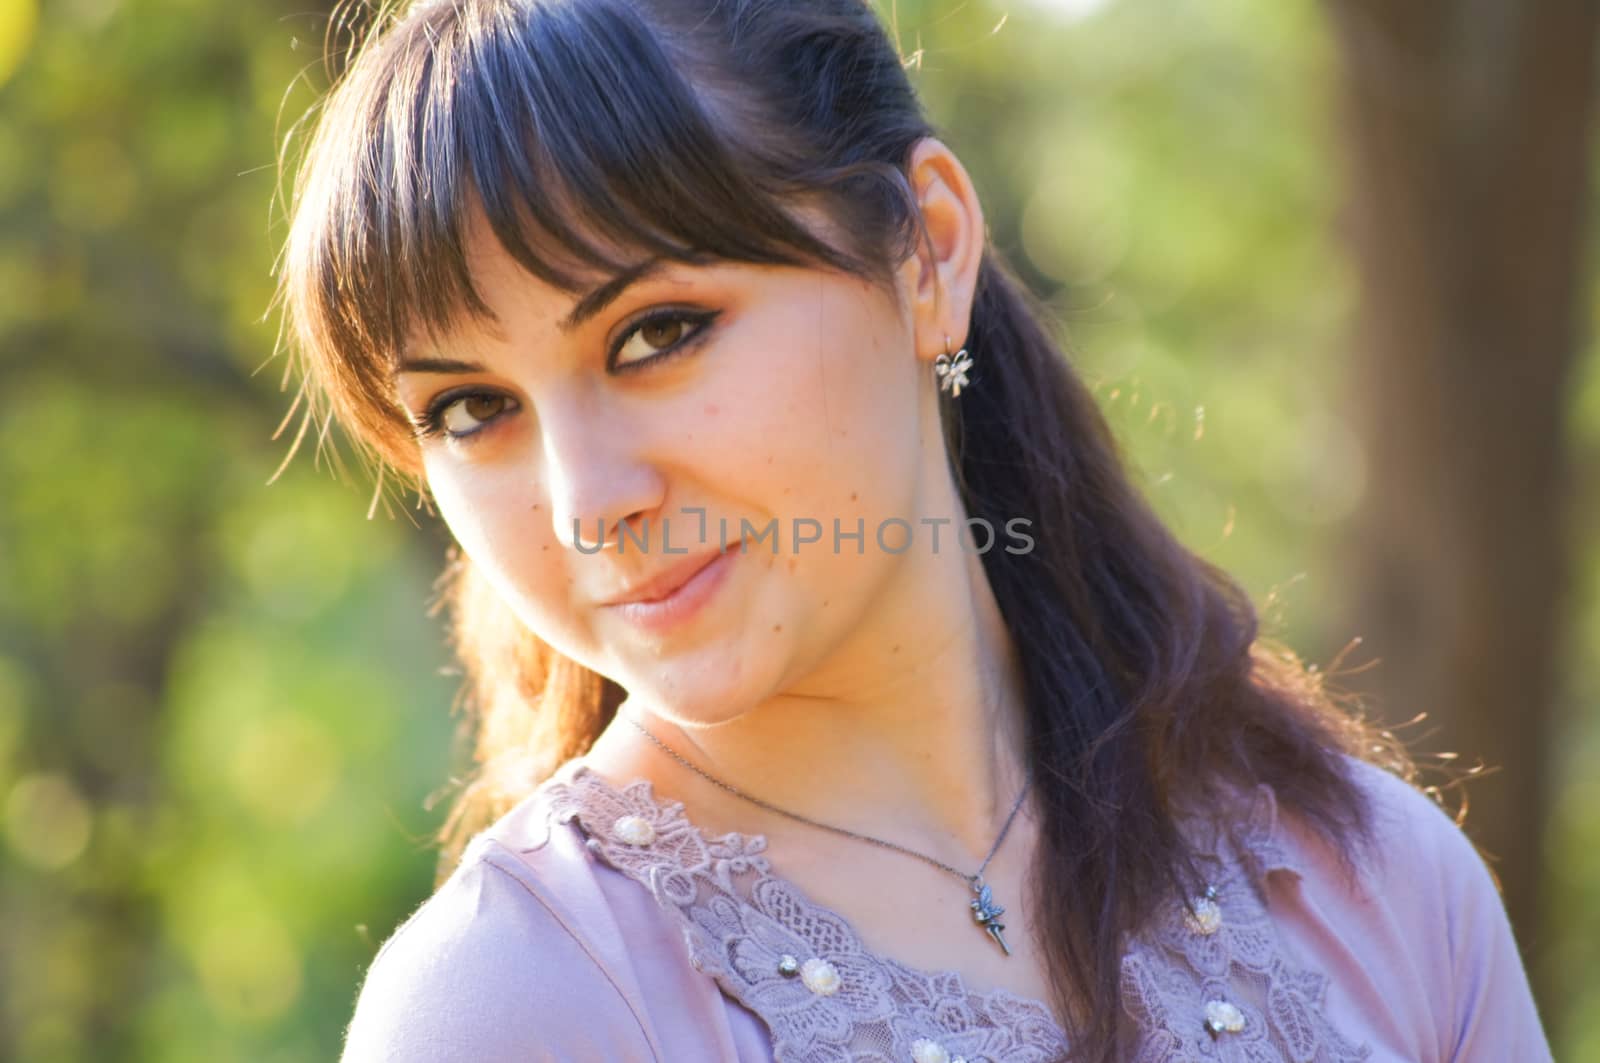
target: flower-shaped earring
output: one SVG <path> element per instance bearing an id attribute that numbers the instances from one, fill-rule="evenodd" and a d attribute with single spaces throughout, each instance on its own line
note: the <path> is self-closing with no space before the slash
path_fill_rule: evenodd
<path id="1" fill-rule="evenodd" d="M 949 393 L 954 397 L 958 397 L 963 387 L 968 385 L 967 371 L 974 365 L 965 347 L 952 356 L 950 352 L 949 335 L 945 335 L 945 351 L 937 356 L 934 363 L 934 369 L 939 381 L 941 390 Z"/>

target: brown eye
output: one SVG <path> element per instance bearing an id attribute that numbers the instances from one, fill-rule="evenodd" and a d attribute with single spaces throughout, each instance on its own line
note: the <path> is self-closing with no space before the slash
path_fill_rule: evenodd
<path id="1" fill-rule="evenodd" d="M 485 393 L 476 393 L 461 397 L 448 405 L 442 412 L 443 426 L 453 435 L 464 435 L 476 430 L 485 421 L 502 411 L 506 401 L 504 396 Z"/>
<path id="2" fill-rule="evenodd" d="M 682 323 L 679 319 L 668 321 L 653 321 L 648 323 L 640 329 L 640 336 L 648 343 L 655 346 L 666 346 L 676 341 L 681 335 L 683 331 Z"/>
<path id="3" fill-rule="evenodd" d="M 668 355 L 681 349 L 705 328 L 706 323 L 712 315 L 679 311 L 670 311 L 656 314 L 640 322 L 624 333 L 612 356 L 612 364 L 618 368 L 640 365 Z"/>
<path id="4" fill-rule="evenodd" d="M 504 400 L 503 396 L 493 395 L 473 395 L 463 399 L 463 407 L 469 415 L 481 419 L 492 416 L 503 407 Z"/>

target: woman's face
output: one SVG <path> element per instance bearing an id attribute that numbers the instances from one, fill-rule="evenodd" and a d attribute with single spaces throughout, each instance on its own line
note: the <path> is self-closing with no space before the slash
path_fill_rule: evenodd
<path id="1" fill-rule="evenodd" d="M 886 292 L 858 278 L 809 269 L 720 263 L 698 267 L 668 262 L 580 321 L 565 321 L 580 300 L 524 273 L 480 224 L 469 244 L 475 277 L 499 327 L 464 327 L 443 340 L 413 348 L 395 381 L 398 395 L 413 418 L 441 432 L 420 441 L 426 483 L 457 540 L 533 632 L 557 650 L 618 682 L 633 696 L 685 718 L 709 723 L 734 717 L 802 676 L 857 628 L 910 552 L 895 553 L 905 534 L 891 527 L 881 549 L 875 531 L 885 518 L 917 524 L 931 455 L 942 465 L 936 406 L 920 383 L 928 365 L 914 354 L 914 324 Z M 644 581 L 718 555 L 725 540 L 728 552 L 674 600 L 696 606 L 673 616 L 671 606 L 631 607 L 607 604 Z"/>

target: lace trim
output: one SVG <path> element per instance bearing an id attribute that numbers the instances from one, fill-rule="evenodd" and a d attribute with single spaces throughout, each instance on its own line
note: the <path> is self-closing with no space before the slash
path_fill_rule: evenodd
<path id="1" fill-rule="evenodd" d="M 1227 830 L 1197 819 L 1188 824 L 1204 840 L 1216 918 L 1209 926 L 1195 915 L 1199 907 L 1176 903 L 1170 906 L 1126 949 L 1121 968 L 1124 1008 L 1138 1026 L 1133 1063 L 1174 1063 L 1198 1060 L 1238 1060 L 1253 1063 L 1357 1063 L 1372 1056 L 1372 1047 L 1347 1040 L 1328 1021 L 1323 1008 L 1330 980 L 1324 973 L 1288 966 L 1279 950 L 1277 934 L 1266 908 L 1267 875 L 1284 869 L 1304 878 L 1306 868 L 1279 844 L 1277 800 L 1271 788 L 1262 783 L 1247 802 L 1243 815 Z"/>
<path id="2" fill-rule="evenodd" d="M 770 871 L 765 836 L 732 832 L 710 839 L 685 817 L 683 802 L 655 798 L 650 781 L 637 778 L 619 790 L 576 759 L 543 784 L 547 815 L 564 824 L 576 820 L 592 852 L 649 889 L 663 908 L 678 915 L 692 964 L 764 1021 L 772 1033 L 775 1060 L 796 1063 L 922 1063 L 1042 1063 L 1064 1057 L 1068 1039 L 1047 1005 L 1002 989 L 974 992 L 957 971 L 927 972 L 869 952 L 842 915 L 809 901 L 793 884 Z M 1135 1023 L 1136 1063 L 1201 1059 L 1353 1063 L 1371 1055 L 1334 1032 L 1322 1013 L 1327 976 L 1289 968 L 1278 954 L 1264 902 L 1266 873 L 1279 869 L 1304 873 L 1276 842 L 1276 803 L 1269 786 L 1257 789 L 1240 830 L 1213 831 L 1213 872 L 1222 921 L 1211 933 L 1197 933 L 1187 907 L 1177 903 L 1125 951 L 1121 976 L 1127 1014 Z M 1205 1026 L 1207 1007 L 1219 1001 L 1238 1007 L 1243 1026 L 1213 1035 Z M 804 969 L 785 975 L 779 966 L 787 955 Z"/>

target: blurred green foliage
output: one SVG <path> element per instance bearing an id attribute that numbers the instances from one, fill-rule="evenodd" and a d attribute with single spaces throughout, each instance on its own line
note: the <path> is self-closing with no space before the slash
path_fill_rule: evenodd
<path id="1" fill-rule="evenodd" d="M 26 1062 L 67 1060 L 260 1061 L 332 1058 L 373 948 L 430 890 L 433 858 L 425 839 L 442 814 L 427 798 L 450 779 L 453 681 L 429 599 L 445 536 L 420 513 L 367 516 L 370 480 L 332 477 L 309 444 L 271 486 L 289 435 L 273 436 L 289 405 L 270 317 L 271 268 L 283 230 L 275 160 L 285 133 L 319 92 L 325 17 L 304 5 L 163 0 L 0 0 L 0 871 L 0 1057 Z M 884 4 L 934 116 L 975 176 L 995 240 L 1057 311 L 1073 359 L 1095 384 L 1148 491 L 1186 541 L 1236 574 L 1264 608 L 1268 628 L 1323 661 L 1356 633 L 1329 629 L 1337 573 L 1321 560 L 1364 489 L 1363 453 L 1343 416 L 1342 357 L 1355 288 L 1336 236 L 1338 153 L 1329 95 L 1335 57 L 1318 9 L 1306 0 L 1124 0 L 1026 5 L 922 0 Z M 1579 769 L 1600 755 L 1596 679 L 1579 647 L 1600 645 L 1600 559 L 1593 471 L 1600 466 L 1600 356 L 1588 352 L 1575 398 L 1574 441 L 1588 491 L 1580 505 L 1582 608 L 1567 674 L 1549 897 L 1568 933 L 1540 958 L 1569 993 L 1547 1017 L 1562 1060 L 1600 1057 L 1600 788 Z"/>

